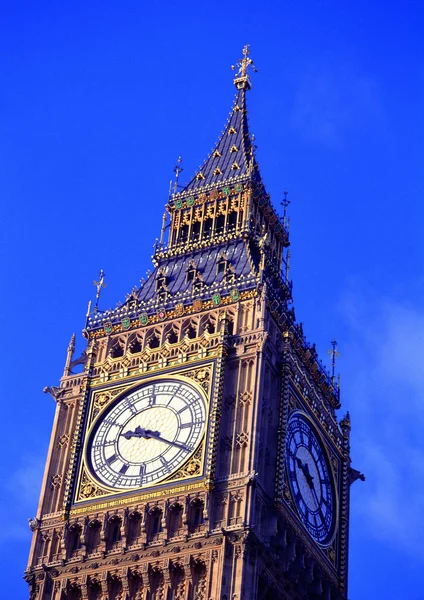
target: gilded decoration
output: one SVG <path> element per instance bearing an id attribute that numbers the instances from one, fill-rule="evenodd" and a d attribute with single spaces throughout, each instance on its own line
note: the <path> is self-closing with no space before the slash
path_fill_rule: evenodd
<path id="1" fill-rule="evenodd" d="M 201 368 L 199 369 L 181 373 L 185 376 L 195 380 L 199 383 L 209 397 L 211 377 L 211 373 L 210 368 Z"/>
<path id="2" fill-rule="evenodd" d="M 77 501 L 85 500 L 101 496 L 103 496 L 107 493 L 106 489 L 93 482 L 85 469 L 83 469 L 79 491 L 77 498 Z"/>
<path id="3" fill-rule="evenodd" d="M 188 461 L 173 475 L 164 482 L 172 481 L 178 479 L 183 479 L 189 477 L 195 477 L 200 475 L 202 471 L 202 460 L 204 448 L 205 441 L 203 440 L 196 451 Z"/>
<path id="4" fill-rule="evenodd" d="M 92 426 L 99 413 L 107 407 L 120 394 L 136 388 L 145 382 L 154 381 L 158 375 L 156 375 L 123 385 L 109 389 L 104 389 L 94 392 L 90 412 L 88 418 L 88 427 Z M 97 483 L 95 479 L 90 476 L 89 471 L 85 463 L 86 459 L 84 455 L 80 469 L 79 482 L 75 501 L 78 502 L 103 496 L 119 494 L 126 490 L 112 490 Z M 203 473 L 203 458 L 205 450 L 204 438 L 195 451 L 181 467 L 168 478 L 161 481 L 160 485 L 166 485 L 168 481 L 197 477 Z M 213 363 L 208 363 L 195 368 L 174 370 L 167 376 L 176 377 L 181 376 L 193 380 L 204 392 L 210 403 Z M 162 377 L 167 373 L 162 371 Z M 132 488 L 130 492 L 136 492 Z"/>
<path id="5" fill-rule="evenodd" d="M 165 320 L 171 320 L 180 317 L 184 314 L 188 315 L 210 309 L 215 307 L 213 300 L 202 300 L 202 298 L 195 298 L 192 303 L 185 306 L 180 302 L 176 303 L 173 309 L 149 315 L 144 311 L 137 317 L 131 320 L 130 330 L 139 328 L 140 323 L 144 326 L 148 324 L 152 325 L 163 322 Z M 253 298 L 257 296 L 257 289 L 252 289 L 241 292 L 237 290 L 238 294 L 237 301 L 234 296 L 235 290 L 227 296 L 221 297 L 221 305 L 226 305 Z M 101 338 L 112 333 L 116 334 L 124 331 L 121 322 L 112 325 L 110 322 L 111 330 L 107 332 L 102 328 L 89 330 L 89 339 L 94 339 Z M 138 311 L 141 307 L 141 304 L 137 309 Z"/>
<path id="6" fill-rule="evenodd" d="M 121 392 L 127 388 L 125 387 L 120 387 L 118 388 L 114 388 L 110 390 L 98 392 L 94 394 L 93 405 L 93 410 L 91 416 L 91 420 L 115 397 Z"/>

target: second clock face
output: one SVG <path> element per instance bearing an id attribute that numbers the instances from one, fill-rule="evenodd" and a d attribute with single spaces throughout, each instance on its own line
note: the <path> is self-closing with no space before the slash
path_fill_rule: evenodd
<path id="1" fill-rule="evenodd" d="M 292 495 L 300 518 L 312 537 L 322 545 L 328 544 L 332 537 L 335 525 L 336 503 L 331 470 L 326 454 L 310 421 L 303 413 L 294 412 L 289 420 L 287 429 L 286 450 L 286 460 L 287 472 Z"/>
<path id="2" fill-rule="evenodd" d="M 202 393 L 193 386 L 179 380 L 170 379 L 149 383 L 121 398 L 102 414 L 95 425 L 88 441 L 87 458 L 94 475 L 103 483 L 110 487 L 120 489 L 128 489 L 152 485 L 159 482 L 176 470 L 193 453 L 204 434 L 206 419 L 206 403 Z"/>

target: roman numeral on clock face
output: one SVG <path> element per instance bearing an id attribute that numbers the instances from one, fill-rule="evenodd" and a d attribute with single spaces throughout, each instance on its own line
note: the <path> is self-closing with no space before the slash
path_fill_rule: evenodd
<path id="1" fill-rule="evenodd" d="M 179 468 L 188 455 L 196 449 L 204 436 L 207 414 L 207 401 L 203 394 L 188 382 L 165 378 L 152 382 L 147 382 L 134 391 L 111 402 L 104 414 L 100 414 L 98 419 L 94 424 L 88 443 L 88 462 L 94 476 L 100 481 L 117 489 L 128 489 L 155 485 Z"/>

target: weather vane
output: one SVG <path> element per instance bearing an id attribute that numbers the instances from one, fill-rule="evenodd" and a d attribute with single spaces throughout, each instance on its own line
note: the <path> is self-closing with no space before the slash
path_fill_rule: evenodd
<path id="1" fill-rule="evenodd" d="M 331 341 L 332 349 L 328 350 L 328 354 L 331 356 L 332 362 L 332 382 L 334 386 L 335 380 L 335 374 L 336 358 L 340 357 L 340 353 L 338 351 L 337 346 L 337 342 L 338 341 L 335 340 Z"/>
<path id="2" fill-rule="evenodd" d="M 94 280 L 92 284 L 96 286 L 96 301 L 95 303 L 94 314 L 97 314 L 98 310 L 98 305 L 100 297 L 101 291 L 101 289 L 106 287 L 106 285 L 104 282 L 105 274 L 102 268 L 99 273 L 99 281 Z"/>
<path id="3" fill-rule="evenodd" d="M 254 72 L 258 72 L 254 64 L 252 59 L 249 57 L 250 53 L 250 47 L 247 43 L 244 47 L 242 51 L 243 57 L 238 60 L 236 65 L 232 65 L 232 70 L 238 69 L 237 74 L 235 80 L 236 85 L 247 81 L 249 84 L 248 77 L 248 68 L 252 67 Z"/>
<path id="4" fill-rule="evenodd" d="M 284 208 L 283 215 L 283 223 L 285 227 L 287 224 L 287 209 L 291 201 L 287 199 L 288 193 L 287 191 L 284 191 L 284 198 L 282 202 L 280 203 L 283 207 Z"/>
<path id="5" fill-rule="evenodd" d="M 179 156 L 177 160 L 177 163 L 175 167 L 174 166 L 174 171 L 176 175 L 175 177 L 174 190 L 174 195 L 177 191 L 178 187 L 179 176 L 183 169 L 181 166 L 182 160 L 181 156 Z"/>

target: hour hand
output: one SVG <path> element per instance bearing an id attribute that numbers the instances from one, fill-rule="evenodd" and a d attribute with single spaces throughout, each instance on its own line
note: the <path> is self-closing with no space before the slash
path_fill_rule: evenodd
<path id="1" fill-rule="evenodd" d="M 303 473 L 308 484 L 310 488 L 313 488 L 313 477 L 310 473 L 309 469 L 309 465 L 307 463 L 303 463 L 301 459 L 298 457 L 296 457 L 296 461 L 299 467 Z"/>
<path id="2" fill-rule="evenodd" d="M 134 431 L 130 430 L 122 434 L 126 439 L 130 439 L 133 437 L 142 438 L 140 437 L 146 438 L 148 437 L 145 429 L 139 426 L 137 426 Z"/>
<path id="3" fill-rule="evenodd" d="M 134 431 L 130 430 L 122 434 L 126 439 L 130 439 L 133 437 L 148 439 L 154 437 L 152 438 L 156 438 L 159 434 L 159 431 L 153 431 L 146 429 L 142 428 L 141 426 L 137 426 Z"/>

